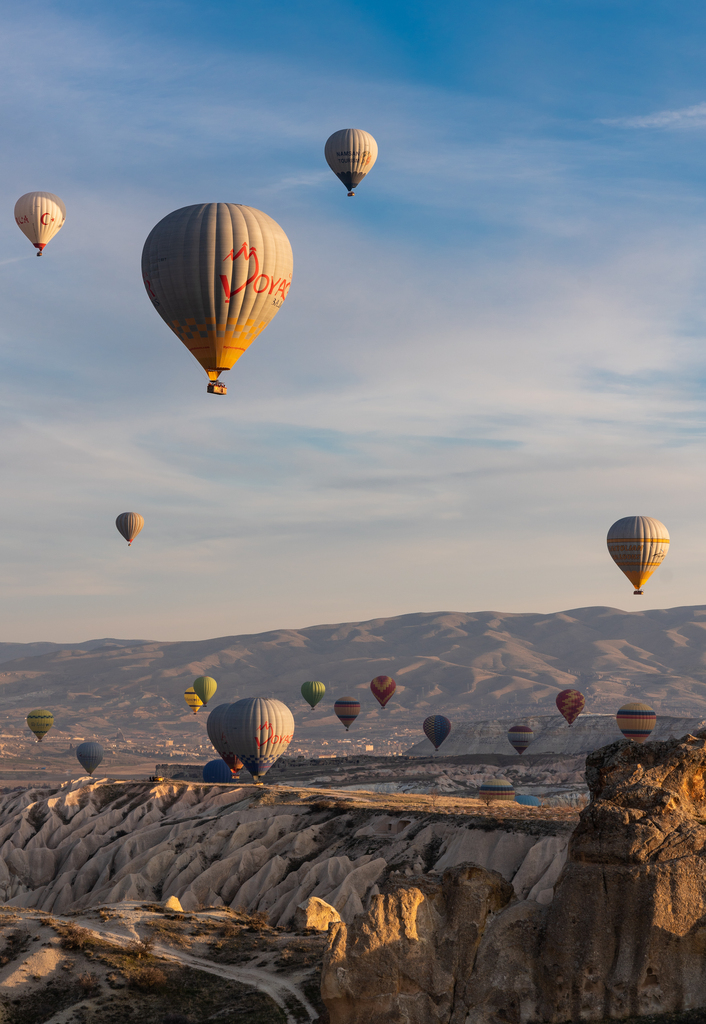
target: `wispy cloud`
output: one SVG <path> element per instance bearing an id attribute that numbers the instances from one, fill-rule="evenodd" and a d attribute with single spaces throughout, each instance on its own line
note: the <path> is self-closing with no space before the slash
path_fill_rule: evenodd
<path id="1" fill-rule="evenodd" d="M 644 129 L 659 128 L 700 128 L 706 126 L 706 101 L 692 106 L 679 109 L 658 111 L 647 115 L 632 117 L 605 119 L 599 119 L 599 123 L 617 127 Z"/>

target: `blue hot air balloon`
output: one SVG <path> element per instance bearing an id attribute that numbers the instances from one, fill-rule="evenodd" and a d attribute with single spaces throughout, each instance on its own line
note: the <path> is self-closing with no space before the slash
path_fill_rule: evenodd
<path id="1" fill-rule="evenodd" d="M 203 781 L 206 783 L 228 783 L 234 780 L 231 770 L 223 759 L 216 759 L 207 763 L 203 769 Z"/>
<path id="2" fill-rule="evenodd" d="M 98 742 L 92 741 L 88 741 L 80 744 L 76 750 L 76 756 L 79 762 L 86 772 L 91 775 L 103 760 L 104 754 L 103 748 Z"/>
<path id="3" fill-rule="evenodd" d="M 538 807 L 541 806 L 541 799 L 532 795 L 518 794 L 515 797 L 515 802 L 522 805 Z"/>
<path id="4" fill-rule="evenodd" d="M 423 729 L 427 737 L 432 743 L 437 751 L 450 732 L 451 730 L 451 723 L 445 716 L 439 715 L 433 715 L 426 718 L 423 723 Z"/>

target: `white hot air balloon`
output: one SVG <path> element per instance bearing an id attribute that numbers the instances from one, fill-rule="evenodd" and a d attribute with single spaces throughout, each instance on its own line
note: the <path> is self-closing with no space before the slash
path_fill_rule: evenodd
<path id="1" fill-rule="evenodd" d="M 670 537 L 665 525 L 656 519 L 644 516 L 629 516 L 619 520 L 612 525 L 607 536 L 607 544 L 610 555 L 618 566 L 634 586 L 634 595 L 643 594 L 642 586 L 662 563 L 669 549 Z"/>
<path id="2" fill-rule="evenodd" d="M 28 193 L 20 197 L 15 205 L 14 214 L 16 222 L 22 231 L 38 250 L 37 256 L 41 256 L 43 250 L 46 245 L 62 227 L 65 221 L 66 211 L 63 201 L 57 195 L 47 192 L 36 191 Z"/>
<path id="3" fill-rule="evenodd" d="M 222 371 L 229 370 L 277 313 L 286 299 L 291 282 L 293 262 L 291 246 L 283 229 L 269 215 L 251 207 L 228 203 L 211 203 L 185 207 L 166 216 L 150 232 L 142 252 L 142 275 L 148 295 L 160 316 L 206 371 L 210 381 L 207 389 L 210 393 L 225 394 L 227 389 L 218 379 Z"/>
<path id="4" fill-rule="evenodd" d="M 244 698 L 229 706 L 218 723 L 222 732 L 228 749 L 233 751 L 258 783 L 264 775 L 289 745 L 294 733 L 294 720 L 290 709 L 283 703 L 275 699 L 257 698 Z"/>
<path id="5" fill-rule="evenodd" d="M 348 197 L 354 197 L 355 189 L 371 169 L 377 159 L 378 149 L 376 141 L 368 132 L 358 129 L 342 129 L 331 135 L 325 145 L 325 157 L 329 166 L 348 190 Z"/>

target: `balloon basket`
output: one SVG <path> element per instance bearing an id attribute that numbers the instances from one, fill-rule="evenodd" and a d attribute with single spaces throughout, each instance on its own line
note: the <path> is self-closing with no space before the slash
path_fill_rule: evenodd
<path id="1" fill-rule="evenodd" d="M 207 386 L 207 393 L 212 394 L 224 395 L 227 394 L 227 386 L 218 381 L 210 382 Z"/>
<path id="2" fill-rule="evenodd" d="M 355 193 L 352 191 L 350 191 L 347 193 L 348 197 L 355 197 Z"/>
<path id="3" fill-rule="evenodd" d="M 637 596 L 642 596 L 644 592 L 643 591 L 642 589 L 637 589 L 634 591 L 634 595 Z"/>

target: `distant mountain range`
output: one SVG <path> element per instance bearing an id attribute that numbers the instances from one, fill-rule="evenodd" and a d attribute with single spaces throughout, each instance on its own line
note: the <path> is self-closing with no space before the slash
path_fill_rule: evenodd
<path id="1" fill-rule="evenodd" d="M 364 708 L 350 735 L 384 737 L 392 732 L 407 734 L 411 745 L 425 715 L 439 711 L 457 722 L 554 713 L 556 692 L 571 686 L 585 693 L 588 711 L 610 714 L 628 699 L 645 699 L 659 712 L 679 717 L 706 717 L 706 605 L 627 613 L 616 609 L 593 607 L 542 615 L 487 612 L 418 613 L 359 622 L 201 640 L 170 642 L 106 639 L 71 645 L 44 643 L 0 645 L 0 721 L 9 725 L 34 706 L 45 705 L 55 712 L 58 729 L 113 736 L 119 727 L 130 737 L 203 731 L 203 712 L 195 720 L 183 704 L 183 691 L 198 674 L 212 674 L 220 684 L 215 703 L 252 695 L 273 695 L 293 707 L 299 737 L 344 736 L 342 728 L 333 714 L 332 699 L 349 695 L 359 697 Z M 381 673 L 392 675 L 399 685 L 393 701 L 382 712 L 369 692 L 369 679 Z M 312 712 L 298 691 L 306 679 L 320 679 L 328 686 L 325 700 Z"/>

